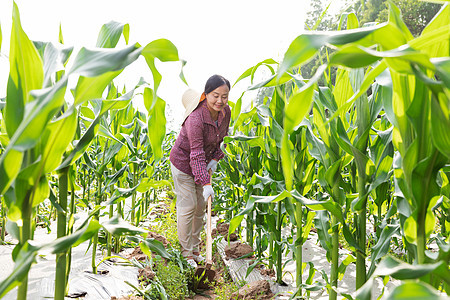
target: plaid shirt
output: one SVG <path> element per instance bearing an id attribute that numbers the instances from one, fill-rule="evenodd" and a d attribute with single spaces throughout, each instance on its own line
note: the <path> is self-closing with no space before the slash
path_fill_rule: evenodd
<path id="1" fill-rule="evenodd" d="M 181 130 L 173 147 L 170 154 L 170 161 L 179 170 L 194 177 L 195 183 L 203 185 L 210 183 L 210 177 L 206 169 L 208 163 L 213 159 L 219 160 L 224 157 L 224 153 L 220 149 L 220 145 L 226 135 L 227 135 L 230 121 L 231 113 L 230 107 L 226 104 L 223 110 L 219 114 L 217 126 L 212 119 L 209 111 L 207 107 L 206 101 L 203 101 L 186 119 L 182 126 Z"/>

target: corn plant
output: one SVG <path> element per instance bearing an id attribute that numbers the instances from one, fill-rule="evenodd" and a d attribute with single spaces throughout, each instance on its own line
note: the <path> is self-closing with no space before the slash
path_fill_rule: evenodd
<path id="1" fill-rule="evenodd" d="M 120 49 L 104 50 L 99 48 L 92 50 L 82 48 L 77 55 L 71 68 L 66 72 L 61 66 L 65 65 L 72 52 L 72 47 L 56 46 L 50 43 L 32 43 L 21 27 L 18 8 L 14 3 L 10 55 L 10 73 L 5 107 L 2 115 L 7 135 L 2 137 L 2 142 L 6 147 L 0 158 L 0 195 L 4 196 L 8 211 L 8 218 L 17 223 L 19 244 L 14 254 L 27 256 L 30 251 L 35 254 L 25 258 L 28 268 L 21 268 L 19 278 L 16 271 L 0 286 L 2 295 L 15 285 L 19 285 L 18 299 L 25 299 L 27 291 L 27 272 L 39 249 L 28 245 L 28 240 L 32 238 L 34 208 L 49 195 L 48 174 L 56 170 L 59 174 L 58 229 L 56 244 L 61 245 L 54 253 L 58 253 L 55 295 L 55 299 L 63 299 L 66 290 L 67 252 L 70 247 L 84 234 L 72 234 L 73 238 L 67 243 L 59 242 L 67 236 L 68 186 L 68 173 L 71 166 L 86 150 L 98 131 L 102 116 L 113 107 L 117 109 L 126 107 L 132 98 L 132 92 L 116 99 L 97 100 L 97 113 L 89 126 L 72 149 L 66 152 L 67 146 L 71 143 L 77 128 L 77 108 L 88 100 L 101 99 L 104 90 L 119 73 L 142 54 L 146 59 L 154 75 L 154 96 L 161 80 L 161 76 L 154 66 L 155 58 L 165 61 L 178 60 L 177 49 L 168 40 L 157 40 L 142 48 L 137 44 Z M 126 40 L 128 40 L 128 27 L 114 22 L 103 26 L 97 46 L 114 47 L 122 32 L 126 32 Z M 113 232 L 141 232 L 124 225 L 115 219 L 104 224 L 105 230 Z M 68 77 L 79 76 L 77 84 L 73 91 L 74 101 L 69 105 L 65 100 L 65 93 L 68 83 Z M 151 136 L 152 146 L 160 148 L 159 133 L 155 136 Z M 152 109 L 150 116 L 158 114 L 162 108 L 154 108 L 159 101 L 151 102 Z M 89 228 L 91 236 L 98 229 L 98 225 L 86 226 L 82 230 Z M 15 256 L 16 263 L 19 264 L 19 257 Z M 94 209 L 92 216 L 99 211 Z"/>
<path id="2" fill-rule="evenodd" d="M 419 37 L 414 39 L 404 24 L 397 8 L 391 2 L 389 22 L 359 29 L 355 14 L 347 14 L 347 30 L 332 32 L 307 32 L 293 41 L 276 71 L 265 81 L 250 88 L 275 87 L 270 103 L 269 122 L 249 122 L 255 111 L 241 113 L 244 129 L 247 123 L 252 130 L 240 129 L 245 135 L 229 137 L 229 149 L 237 145 L 248 152 L 248 145 L 258 145 L 260 139 L 264 139 L 261 174 L 270 174 L 266 180 L 257 174 L 250 182 L 262 188 L 253 187 L 246 203 L 231 221 L 230 233 L 256 205 L 276 204 L 277 209 L 269 205 L 264 216 L 267 221 L 275 216 L 273 230 L 279 231 L 281 223 L 275 213 L 281 205 L 290 216 L 291 200 L 296 207 L 296 217 L 290 218 L 292 223 L 299 222 L 302 205 L 317 212 L 315 225 L 322 245 L 327 251 L 332 269 L 328 287 L 330 299 L 337 299 L 337 279 L 350 261 L 357 261 L 357 299 L 370 297 L 370 288 L 374 277 L 388 275 L 401 280 L 421 277 L 421 282 L 413 286 L 425 294 L 436 295 L 427 283 L 448 293 L 448 243 L 445 239 L 448 201 L 448 139 L 447 135 L 449 120 L 447 109 L 448 103 L 448 5 L 444 6 Z M 296 71 L 326 45 L 334 48 L 334 52 L 310 80 L 303 78 Z M 417 267 L 384 257 L 388 252 L 390 244 L 397 234 L 403 235 L 399 247 L 406 249 L 410 262 L 414 262 Z M 425 250 L 435 223 L 435 213 L 439 216 L 443 233 L 433 238 L 439 247 L 439 257 L 427 257 Z M 330 66 L 338 66 L 336 84 L 323 87 L 316 86 L 320 76 L 327 75 Z M 353 254 L 339 264 L 338 243 L 341 233 Z M 371 237 L 372 248 L 367 247 L 367 219 L 374 221 L 376 234 Z M 265 188 L 264 183 L 275 186 L 276 178 L 283 181 L 286 190 Z M 239 80 L 253 75 L 257 67 L 269 63 L 265 61 L 246 71 Z M 306 139 L 312 160 L 300 154 Z M 234 148 L 229 154 L 235 158 L 245 152 Z M 393 271 L 396 267 L 411 271 L 407 276 Z M 315 158 L 317 164 L 310 171 L 306 171 Z M 243 175 L 239 168 L 229 167 L 229 170 Z M 365 267 L 369 253 L 371 262 L 369 270 Z M 407 294 L 402 285 L 395 292 Z M 305 179 L 313 173 L 314 180 Z M 298 287 L 302 288 L 301 281 L 297 280 Z M 268 131 L 258 129 L 267 126 Z M 297 261 L 297 273 L 301 265 Z M 302 186 L 309 187 L 302 191 Z M 375 215 L 368 218 L 368 213 Z"/>

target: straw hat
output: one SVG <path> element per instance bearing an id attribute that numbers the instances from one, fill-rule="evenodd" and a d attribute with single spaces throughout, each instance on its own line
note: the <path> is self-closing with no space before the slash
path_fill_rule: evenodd
<path id="1" fill-rule="evenodd" d="M 188 116 L 192 113 L 201 101 L 202 99 L 203 101 L 202 93 L 200 93 L 192 89 L 187 89 L 182 96 L 182 101 L 183 105 L 185 108 L 185 112 L 182 123 L 184 123 L 184 122 Z"/>

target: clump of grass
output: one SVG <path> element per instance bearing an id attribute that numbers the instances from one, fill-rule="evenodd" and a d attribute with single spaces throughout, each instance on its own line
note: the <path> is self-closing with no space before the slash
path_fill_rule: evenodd
<path id="1" fill-rule="evenodd" d="M 214 299 L 219 300 L 225 300 L 238 299 L 237 292 L 239 290 L 239 286 L 231 282 L 232 283 L 227 283 L 223 282 L 225 283 L 219 284 L 214 288 L 214 293 L 218 296 Z M 233 298 L 233 293 L 237 293 L 234 296 Z"/>
<path id="2" fill-rule="evenodd" d="M 175 208 L 169 205 L 170 209 L 169 213 L 159 215 L 154 221 L 157 225 L 151 225 L 149 230 L 155 233 L 165 236 L 168 241 L 173 248 L 180 249 L 180 245 L 178 240 L 177 227 L 176 213 Z"/>
<path id="3" fill-rule="evenodd" d="M 180 268 L 178 264 L 172 261 L 164 262 L 165 261 L 157 256 L 154 261 L 154 269 L 158 277 L 160 283 L 162 284 L 169 299 L 184 299 L 190 295 L 190 292 L 188 288 L 188 277 L 190 276 L 188 268 L 183 272 Z"/>

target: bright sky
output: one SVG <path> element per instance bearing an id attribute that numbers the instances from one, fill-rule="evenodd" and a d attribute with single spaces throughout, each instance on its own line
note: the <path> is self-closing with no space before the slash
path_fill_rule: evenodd
<path id="1" fill-rule="evenodd" d="M 61 24 L 65 45 L 94 47 L 101 26 L 112 20 L 130 24 L 130 43 L 138 42 L 144 46 L 155 39 L 166 38 L 170 40 L 177 46 L 180 58 L 187 61 L 184 71 L 187 80 L 191 88 L 202 91 L 207 78 L 214 74 L 220 74 L 229 79 L 232 84 L 248 68 L 265 59 L 270 58 L 280 61 L 292 40 L 302 33 L 306 14 L 311 0 L 258 0 L 229 0 L 225 1 L 207 0 L 161 0 L 157 1 L 145 0 L 79 0 L 75 1 L 61 0 L 17 0 L 23 28 L 31 40 L 57 42 L 60 22 Z M 168 102 L 168 121 L 172 120 L 177 126 L 177 116 L 182 116 L 184 111 L 181 101 L 181 95 L 187 87 L 178 77 L 181 63 L 158 63 L 163 78 L 158 95 Z M 11 22 L 12 0 L 0 0 L 0 21 L 3 38 L 0 60 L 0 98 L 6 96 L 6 87 L 9 65 L 8 59 Z M 125 83 L 131 87 L 136 84 L 142 75 L 149 83 L 153 80 L 144 59 L 140 59 L 123 72 L 117 83 Z M 230 100 L 235 101 L 251 82 L 244 81 L 231 90 Z"/>

